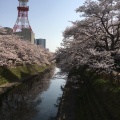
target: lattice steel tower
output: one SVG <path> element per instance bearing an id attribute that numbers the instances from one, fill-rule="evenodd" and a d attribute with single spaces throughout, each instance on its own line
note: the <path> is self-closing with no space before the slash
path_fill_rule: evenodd
<path id="1" fill-rule="evenodd" d="M 15 24 L 13 28 L 13 32 L 17 32 L 22 30 L 22 28 L 26 28 L 31 30 L 32 33 L 32 31 L 31 27 L 29 23 L 28 16 L 29 6 L 27 6 L 27 4 L 28 0 L 18 0 L 19 2 L 19 6 L 17 7 L 18 11 L 18 16 Z"/>

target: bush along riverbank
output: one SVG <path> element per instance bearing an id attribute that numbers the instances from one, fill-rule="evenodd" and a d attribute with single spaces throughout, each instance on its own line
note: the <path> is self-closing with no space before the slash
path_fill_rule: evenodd
<path id="1" fill-rule="evenodd" d="M 20 85 L 23 81 L 31 79 L 31 78 L 36 76 L 47 69 L 48 69 L 54 66 L 53 64 L 46 66 L 40 66 L 36 64 L 32 65 L 27 65 L 21 66 L 17 66 L 13 68 L 0 67 L 0 94 L 1 94 L 8 90 L 9 89 L 10 89 L 18 85 L 19 83 Z"/>
<path id="2" fill-rule="evenodd" d="M 91 76 L 92 72 L 84 71 L 84 73 L 80 73 L 80 71 L 78 70 L 73 70 L 69 75 L 66 86 L 65 86 L 61 102 L 59 108 L 57 116 L 57 120 L 120 120 L 120 87 L 117 85 L 111 82 L 110 80 L 100 77 L 100 75 L 95 75 L 97 74 Z"/>

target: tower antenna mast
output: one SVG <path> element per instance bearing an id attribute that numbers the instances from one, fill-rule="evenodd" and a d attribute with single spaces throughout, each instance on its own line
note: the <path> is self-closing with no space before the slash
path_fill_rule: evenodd
<path id="1" fill-rule="evenodd" d="M 21 30 L 24 28 L 26 28 L 31 30 L 32 33 L 32 29 L 29 23 L 28 16 L 29 6 L 27 6 L 27 4 L 28 0 L 18 0 L 19 2 L 19 6 L 17 7 L 18 11 L 18 16 L 15 24 L 13 28 L 13 32 L 23 31 Z"/>

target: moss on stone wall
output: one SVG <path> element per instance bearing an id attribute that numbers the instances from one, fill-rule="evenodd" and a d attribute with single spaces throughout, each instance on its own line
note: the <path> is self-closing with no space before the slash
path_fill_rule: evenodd
<path id="1" fill-rule="evenodd" d="M 17 82 L 22 81 L 25 77 L 29 77 L 31 75 L 37 74 L 43 71 L 47 68 L 51 66 L 42 66 L 44 67 L 39 66 L 36 64 L 34 65 L 30 65 L 18 66 L 14 68 L 12 68 L 0 67 L 0 85 L 7 83 L 13 82 Z"/>

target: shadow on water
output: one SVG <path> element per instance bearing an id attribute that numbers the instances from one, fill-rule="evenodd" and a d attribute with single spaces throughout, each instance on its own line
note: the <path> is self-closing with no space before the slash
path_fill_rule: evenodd
<path id="1" fill-rule="evenodd" d="M 42 99 L 38 99 L 35 103 L 34 101 L 38 94 L 42 93 L 42 92 L 47 90 L 49 88 L 50 84 L 50 80 L 52 77 L 54 73 L 54 69 L 49 69 L 44 72 L 40 73 L 40 75 L 33 77 L 35 78 L 29 79 L 30 80 L 24 82 L 16 87 L 10 90 L 3 95 L 1 100 L 0 115 L 0 120 L 32 120 L 30 119 L 37 115 L 38 111 L 36 108 L 36 106 L 42 102 Z"/>

